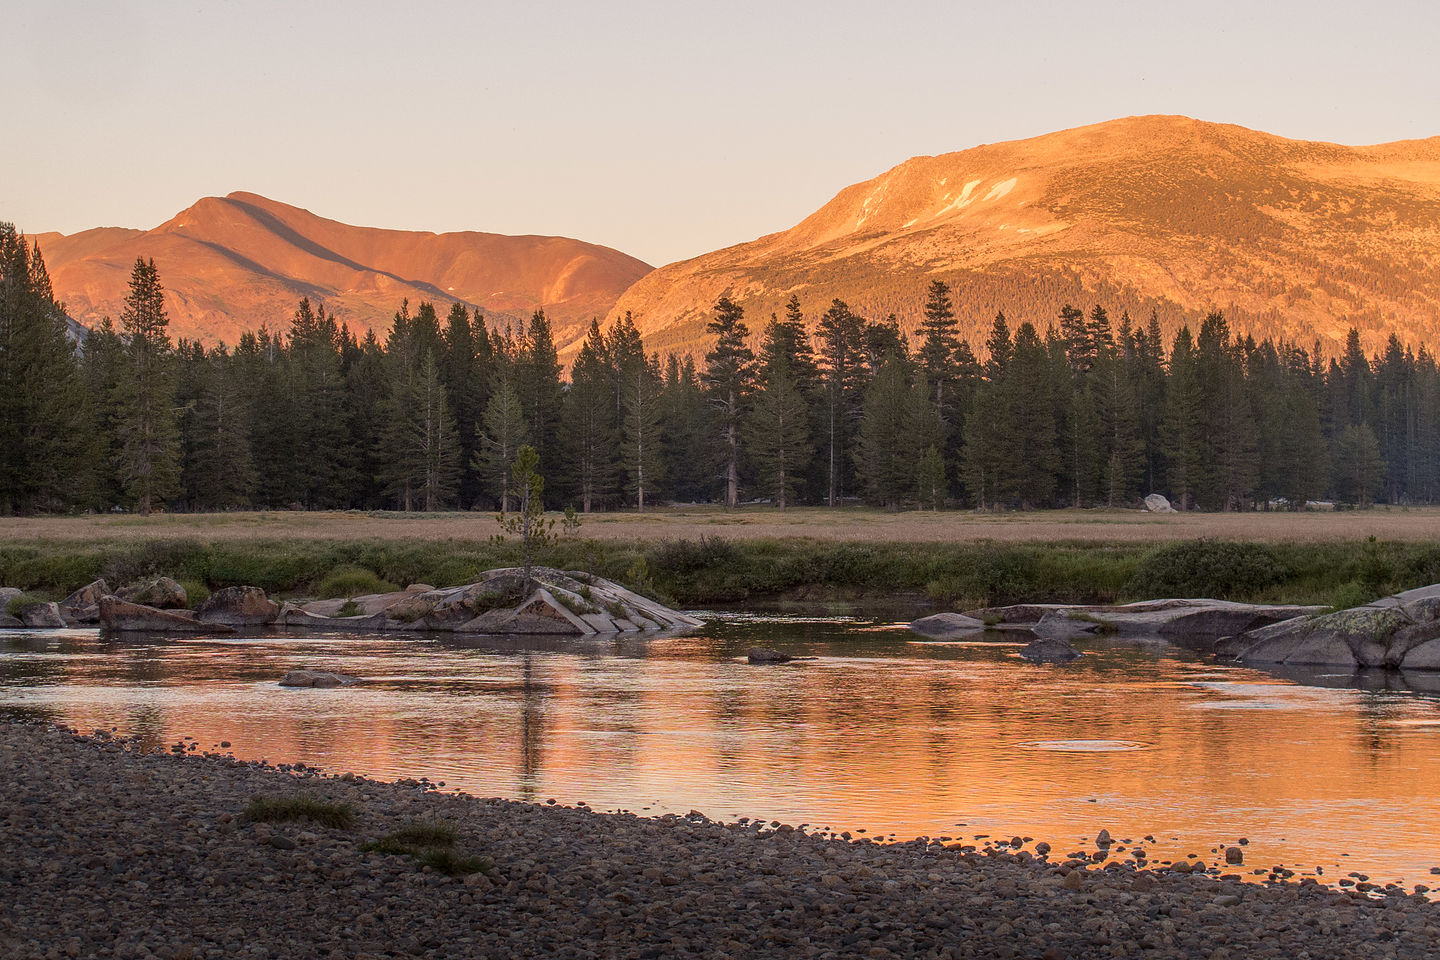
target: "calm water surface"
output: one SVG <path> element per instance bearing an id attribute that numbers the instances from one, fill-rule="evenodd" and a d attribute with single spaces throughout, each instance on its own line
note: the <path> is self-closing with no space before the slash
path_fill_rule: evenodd
<path id="1" fill-rule="evenodd" d="M 1218 665 L 1167 644 L 1090 645 L 1091 656 L 1065 667 L 1028 665 L 1003 634 L 954 645 L 921 641 L 899 624 L 726 616 L 692 636 L 552 648 L 477 646 L 395 637 L 280 637 L 102 642 L 92 630 L 0 637 L 0 712 L 89 728 L 113 726 L 161 746 L 191 735 L 207 750 L 226 739 L 237 756 L 309 764 L 381 778 L 426 777 L 472 793 L 656 813 L 698 810 L 718 819 L 749 817 L 897 837 L 1023 836 L 1049 840 L 1064 854 L 1106 826 L 1116 838 L 1156 837 L 1144 845 L 1155 859 L 1212 855 L 1216 845 L 1247 838 L 1245 871 L 1280 864 L 1333 881 L 1354 870 L 1378 880 L 1432 881 L 1428 868 L 1440 863 L 1440 695 L 1412 690 L 1355 689 L 1353 678 L 1319 673 L 1292 678 Z M 296 666 L 334 670 L 366 678 L 365 685 L 342 690 L 289 690 L 275 681 Z M 751 667 L 742 658 L 753 644 L 820 659 L 782 666 Z"/>

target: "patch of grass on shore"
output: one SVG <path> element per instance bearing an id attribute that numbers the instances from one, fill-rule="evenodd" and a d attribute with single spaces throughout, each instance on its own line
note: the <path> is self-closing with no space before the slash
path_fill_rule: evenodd
<path id="1" fill-rule="evenodd" d="M 356 808 L 352 804 L 324 801 L 304 795 L 256 797 L 246 806 L 245 817 L 254 822 L 287 822 L 301 820 L 309 820 L 323 826 L 345 829 L 353 828 L 357 814 Z"/>
<path id="2" fill-rule="evenodd" d="M 462 876 L 479 872 L 489 873 L 495 867 L 490 857 L 458 853 L 452 849 L 458 838 L 458 832 L 452 824 L 416 821 L 376 841 L 361 844 L 361 851 L 414 857 L 419 864 L 451 876 Z"/>
<path id="3" fill-rule="evenodd" d="M 1440 581 L 1440 544 L 1424 540 L 1276 541 L 1189 539 L 1156 544 L 1124 540 L 1007 541 L 967 539 L 944 542 L 844 541 L 792 537 L 731 539 L 708 537 L 663 540 L 567 539 L 541 550 L 535 561 L 562 569 L 586 570 L 688 607 L 776 599 L 814 603 L 909 596 L 956 609 L 1022 602 L 1107 603 L 1171 596 L 1205 596 L 1242 601 L 1328 604 L 1384 594 Z M 232 585 L 257 585 L 273 596 L 353 596 L 420 581 L 442 587 L 473 581 L 485 569 L 518 565 L 519 544 L 469 540 L 290 539 L 169 539 L 86 542 L 63 540 L 0 544 L 0 584 L 62 596 L 102 575 L 113 586 L 160 574 L 213 590 Z"/>

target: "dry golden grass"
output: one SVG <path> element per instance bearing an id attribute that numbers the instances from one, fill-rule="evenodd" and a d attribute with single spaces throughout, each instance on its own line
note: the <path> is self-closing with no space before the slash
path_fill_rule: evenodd
<path id="1" fill-rule="evenodd" d="M 579 536 L 609 541 L 648 541 L 715 536 L 736 540 L 803 538 L 824 541 L 927 543 L 990 540 L 1010 543 L 1072 541 L 1155 543 L 1194 538 L 1221 538 L 1267 542 L 1360 541 L 1370 536 L 1389 541 L 1440 541 L 1440 508 L 1389 508 L 1337 513 L 1154 514 L 1120 510 L 1062 510 L 989 515 L 965 511 L 888 513 L 860 508 L 795 508 L 785 511 L 751 506 L 730 512 L 716 507 L 685 507 L 650 512 L 593 514 L 585 517 Z M 294 539 L 299 540 L 484 540 L 501 531 L 489 513 L 414 514 L 341 512 L 253 512 L 191 515 L 0 518 L 0 541 L 103 542 L 190 538 L 214 541 Z"/>

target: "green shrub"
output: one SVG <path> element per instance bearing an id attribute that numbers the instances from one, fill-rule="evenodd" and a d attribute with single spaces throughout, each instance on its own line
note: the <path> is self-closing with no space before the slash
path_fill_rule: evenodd
<path id="1" fill-rule="evenodd" d="M 1128 595 L 1146 598 L 1181 597 L 1207 597 L 1221 599 L 1237 599 L 1250 597 L 1285 579 L 1289 572 L 1274 550 L 1267 546 L 1253 543 L 1203 539 L 1170 544 L 1151 552 L 1125 586 Z"/>
<path id="2" fill-rule="evenodd" d="M 395 584 L 381 579 L 374 571 L 362 567 L 346 565 L 333 569 L 315 584 L 315 593 L 319 598 L 328 599 L 394 592 L 400 588 Z"/>
<path id="3" fill-rule="evenodd" d="M 443 847 L 453 845 L 458 838 L 458 831 L 453 824 L 419 821 L 414 821 L 391 834 L 388 838 L 402 844 L 420 847 Z"/>
<path id="4" fill-rule="evenodd" d="M 1333 593 L 1327 605 L 1327 612 L 1333 612 L 1363 605 L 1377 599 L 1379 595 L 1372 589 L 1361 583 L 1351 580 Z"/>
<path id="5" fill-rule="evenodd" d="M 196 609 L 210 596 L 211 591 L 204 583 L 194 580 L 182 580 L 178 583 L 186 591 L 187 602 L 190 609 Z"/>
<path id="6" fill-rule="evenodd" d="M 6 606 L 6 612 L 9 616 L 18 618 L 22 607 L 34 603 L 48 602 L 50 598 L 44 594 L 27 592 L 10 600 Z"/>
<path id="7" fill-rule="evenodd" d="M 254 797 L 245 809 L 245 816 L 253 822 L 285 822 L 306 819 L 325 826 L 347 829 L 353 826 L 357 811 L 352 804 L 323 801 L 306 795 L 293 795 L 280 797 Z"/>

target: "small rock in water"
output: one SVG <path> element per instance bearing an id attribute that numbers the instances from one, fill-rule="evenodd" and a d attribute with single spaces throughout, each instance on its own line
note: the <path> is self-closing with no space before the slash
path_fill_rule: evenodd
<path id="1" fill-rule="evenodd" d="M 1097 846 L 1107 846 L 1112 845 L 1113 841 L 1108 829 L 1102 828 L 1096 836 L 1096 841 Z"/>
<path id="2" fill-rule="evenodd" d="M 314 688 L 329 688 L 352 685 L 359 682 L 358 678 L 325 671 L 299 670 L 294 670 L 288 672 L 279 682 L 279 686 Z"/>
<path id="3" fill-rule="evenodd" d="M 747 654 L 748 662 L 752 664 L 775 664 L 791 662 L 794 658 L 775 649 L 754 647 L 749 649 Z"/>
<path id="4" fill-rule="evenodd" d="M 1225 854 L 1226 863 L 1234 865 L 1243 864 L 1244 860 L 1243 850 L 1237 846 L 1227 847 Z"/>
<path id="5" fill-rule="evenodd" d="M 1062 663 L 1071 661 L 1082 656 L 1081 652 L 1068 642 L 1056 639 L 1038 639 L 1023 647 L 1019 654 L 1023 658 L 1035 663 Z"/>

